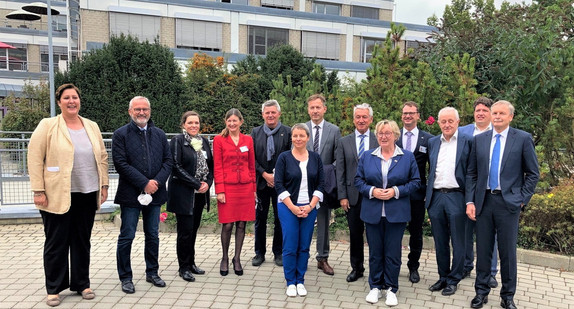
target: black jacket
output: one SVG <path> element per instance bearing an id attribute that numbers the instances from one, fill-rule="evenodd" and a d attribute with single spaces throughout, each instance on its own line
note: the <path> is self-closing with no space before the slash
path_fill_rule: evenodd
<path id="1" fill-rule="evenodd" d="M 275 167 L 278 156 L 283 152 L 291 149 L 291 130 L 289 126 L 282 125 L 274 135 L 274 139 L 275 153 L 272 157 L 272 161 L 267 161 L 267 137 L 262 126 L 255 127 L 252 131 L 251 136 L 253 140 L 255 153 L 256 178 L 257 190 L 264 190 L 267 186 L 267 182 L 262 176 L 263 172 L 272 173 Z"/>
<path id="2" fill-rule="evenodd" d="M 194 206 L 195 195 L 194 190 L 199 189 L 201 185 L 200 181 L 195 178 L 197 166 L 197 156 L 204 154 L 201 152 L 196 152 L 182 134 L 171 139 L 170 146 L 174 162 L 168 184 L 168 192 L 167 211 L 179 214 L 188 215 L 192 215 Z M 209 143 L 207 139 L 202 136 L 203 144 L 202 149 L 208 157 L 206 159 L 209 170 L 206 182 L 210 187 L 213 182 L 213 158 Z M 209 189 L 205 194 L 206 196 L 205 201 L 209 204 Z"/>

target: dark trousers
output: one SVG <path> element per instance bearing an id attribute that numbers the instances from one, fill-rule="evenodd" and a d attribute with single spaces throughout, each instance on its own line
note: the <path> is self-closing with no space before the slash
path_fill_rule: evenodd
<path id="1" fill-rule="evenodd" d="M 487 192 L 481 213 L 477 216 L 476 227 L 477 265 L 476 269 L 477 273 L 475 284 L 475 289 L 477 294 L 486 295 L 491 291 L 488 282 L 490 275 L 491 262 L 495 239 L 495 234 L 498 239 L 498 248 L 500 260 L 500 269 L 502 284 L 500 295 L 502 299 L 513 299 L 516 290 L 517 280 L 517 258 L 516 254 L 518 230 L 518 226 L 520 213 L 516 206 L 511 206 L 506 204 L 501 194 L 494 195 Z"/>
<path id="2" fill-rule="evenodd" d="M 360 272 L 364 272 L 364 240 L 363 236 L 365 228 L 364 222 L 360 219 L 361 205 L 361 199 L 359 199 L 357 205 L 351 206 L 350 207 L 346 214 L 348 224 L 349 228 L 350 240 L 350 262 L 352 269 Z"/>
<path id="3" fill-rule="evenodd" d="M 120 205 L 122 222 L 118 239 L 116 258 L 119 278 L 121 282 L 133 279 L 131 264 L 131 250 L 136 231 L 140 213 L 141 212 L 143 219 L 143 226 L 145 238 L 144 255 L 146 266 L 146 276 L 158 275 L 159 263 L 158 265 L 159 245 L 159 222 L 160 206 L 149 206 L 129 207 L 124 205 Z"/>
<path id="4" fill-rule="evenodd" d="M 45 240 L 43 258 L 47 294 L 57 294 L 69 287 L 73 291 L 82 291 L 90 286 L 89 272 L 90 260 L 90 251 L 91 245 L 90 241 L 97 205 L 98 191 L 85 194 L 81 193 L 71 193 L 71 206 L 68 212 L 63 214 L 56 214 L 40 211 L 44 226 Z M 68 259 L 69 254 L 70 264 Z"/>
<path id="5" fill-rule="evenodd" d="M 278 208 L 283 234 L 283 268 L 287 286 L 293 284 L 304 284 L 304 276 L 307 270 L 310 253 L 310 246 L 313 235 L 314 224 L 318 210 L 314 208 L 306 218 L 300 218 L 294 215 L 285 204 L 279 203 Z"/>
<path id="6" fill-rule="evenodd" d="M 444 193 L 437 191 L 433 192 L 428 212 L 431 223 L 431 227 L 435 244 L 436 256 L 439 276 L 441 281 L 445 282 L 449 285 L 457 285 L 462 278 L 464 265 L 466 214 L 466 208 L 463 192 L 456 192 Z M 452 267 L 451 264 L 451 253 L 449 241 L 452 243 Z"/>
<path id="7" fill-rule="evenodd" d="M 425 204 L 424 200 L 411 200 L 411 220 L 408 224 L 408 228 L 410 236 L 409 243 L 410 251 L 408 255 L 408 260 L 407 265 L 410 270 L 418 270 L 420 264 L 419 262 L 423 247 L 423 224 L 425 216 Z"/>
<path id="8" fill-rule="evenodd" d="M 316 260 L 328 259 L 330 250 L 329 231 L 329 227 L 331 211 L 327 203 L 320 203 L 321 207 L 317 210 L 316 227 L 317 225 L 316 238 L 316 247 L 317 253 Z"/>
<path id="9" fill-rule="evenodd" d="M 474 240 L 476 221 L 471 220 L 467 217 L 466 223 L 465 234 L 465 257 L 464 270 L 471 272 L 474 268 Z M 498 271 L 497 262 L 498 257 L 497 254 L 497 250 L 498 244 L 495 236 L 495 242 L 493 251 L 492 255 L 491 270 L 491 276 L 496 276 Z"/>
<path id="10" fill-rule="evenodd" d="M 370 288 L 386 289 L 391 288 L 395 294 L 398 290 L 398 280 L 401 264 L 402 237 L 406 227 L 406 223 L 391 223 L 383 216 L 378 224 L 373 224 L 365 223 L 366 229 L 366 234 L 369 247 L 369 282 Z"/>
<path id="11" fill-rule="evenodd" d="M 260 255 L 264 257 L 266 253 L 267 222 L 270 204 L 272 204 L 274 216 L 273 241 L 272 248 L 273 254 L 277 257 L 282 254 L 282 235 L 281 226 L 277 210 L 277 194 L 274 188 L 268 187 L 256 192 L 261 204 L 256 210 L 255 231 L 255 242 L 254 247 L 256 255 Z"/>
<path id="12" fill-rule="evenodd" d="M 180 272 L 191 270 L 191 266 L 195 265 L 195 244 L 197 236 L 197 232 L 200 225 L 203 210 L 205 203 L 205 194 L 195 194 L 193 213 L 193 215 L 176 214 L 177 226 L 177 242 L 176 246 L 179 269 Z"/>

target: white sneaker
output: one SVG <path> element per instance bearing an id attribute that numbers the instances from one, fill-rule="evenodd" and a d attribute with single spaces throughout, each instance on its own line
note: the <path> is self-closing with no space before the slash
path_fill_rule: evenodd
<path id="1" fill-rule="evenodd" d="M 392 290 L 390 287 L 387 291 L 386 295 L 386 299 L 385 304 L 388 306 L 394 306 L 398 305 L 398 301 L 396 295 Z"/>
<path id="2" fill-rule="evenodd" d="M 378 302 L 379 298 L 382 298 L 382 291 L 377 288 L 373 288 L 366 297 L 366 301 L 373 304 Z"/>
<path id="3" fill-rule="evenodd" d="M 296 297 L 297 295 L 297 289 L 295 285 L 293 284 L 292 284 L 288 286 L 286 291 L 286 295 L 290 297 Z"/>
<path id="4" fill-rule="evenodd" d="M 305 296 L 307 295 L 307 291 L 304 285 L 300 283 L 298 284 L 297 284 L 296 288 L 297 290 L 297 294 L 300 296 Z"/>

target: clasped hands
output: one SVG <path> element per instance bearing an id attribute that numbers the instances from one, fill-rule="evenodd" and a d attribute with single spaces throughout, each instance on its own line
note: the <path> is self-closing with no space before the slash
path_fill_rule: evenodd
<path id="1" fill-rule="evenodd" d="M 383 189 L 381 188 L 374 188 L 372 192 L 373 199 L 374 198 L 376 198 L 382 200 L 389 200 L 394 197 L 395 197 L 395 190 L 392 188 Z"/>
<path id="2" fill-rule="evenodd" d="M 307 205 L 299 206 L 294 205 L 293 207 L 290 207 L 291 212 L 295 215 L 300 218 L 306 218 L 308 215 L 313 209 L 308 203 Z"/>

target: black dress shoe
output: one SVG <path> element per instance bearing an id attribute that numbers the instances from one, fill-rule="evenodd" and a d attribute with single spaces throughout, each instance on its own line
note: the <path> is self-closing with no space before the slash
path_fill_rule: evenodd
<path id="1" fill-rule="evenodd" d="M 482 308 L 483 306 L 484 303 L 485 305 L 488 301 L 488 295 L 482 295 L 478 294 L 472 299 L 471 304 L 471 308 Z"/>
<path id="2" fill-rule="evenodd" d="M 195 265 L 192 265 L 191 268 L 191 273 L 201 275 L 205 274 L 205 271 L 201 269 Z"/>
<path id="3" fill-rule="evenodd" d="M 457 290 L 457 285 L 448 285 L 442 290 L 441 294 L 444 296 L 447 296 L 454 295 Z"/>
<path id="4" fill-rule="evenodd" d="M 262 255 L 256 255 L 252 260 L 252 265 L 255 266 L 259 266 L 265 261 L 265 257 Z"/>
<path id="5" fill-rule="evenodd" d="M 135 288 L 133 282 L 130 280 L 125 281 L 121 282 L 122 287 L 122 291 L 128 294 L 132 294 L 135 293 Z"/>
<path id="6" fill-rule="evenodd" d="M 429 291 L 433 292 L 442 290 L 443 289 L 446 287 L 447 287 L 447 283 L 445 281 L 439 280 L 438 281 L 429 287 Z"/>
<path id="7" fill-rule="evenodd" d="M 494 288 L 498 287 L 498 283 L 495 277 L 496 276 L 490 276 L 489 280 L 488 281 L 488 285 L 490 288 Z"/>
<path id="8" fill-rule="evenodd" d="M 516 305 L 515 305 L 513 300 L 512 299 L 506 300 L 502 299 L 500 304 L 502 308 L 511 309 L 517 309 Z"/>
<path id="9" fill-rule="evenodd" d="M 473 270 L 464 270 L 463 274 L 462 279 L 469 278 L 471 274 L 471 271 Z"/>
<path id="10" fill-rule="evenodd" d="M 349 274 L 346 279 L 347 282 L 354 282 L 358 280 L 359 278 L 363 277 L 363 275 L 364 271 L 362 271 L 352 270 Z"/>
<path id="11" fill-rule="evenodd" d="M 166 283 L 157 275 L 152 275 L 150 276 L 146 276 L 146 282 L 152 283 L 154 286 L 159 287 L 165 287 L 166 285 Z"/>
<path id="12" fill-rule="evenodd" d="M 414 269 L 416 270 L 409 270 L 409 276 L 408 278 L 410 282 L 414 283 L 418 283 L 420 280 L 420 276 L 418 270 Z"/>
<path id="13" fill-rule="evenodd" d="M 283 265 L 283 260 L 282 255 L 275 255 L 274 262 L 277 266 L 282 267 Z"/>
<path id="14" fill-rule="evenodd" d="M 193 282 L 195 281 L 195 277 L 193 276 L 192 271 L 188 270 L 184 270 L 186 271 L 180 271 L 179 273 L 180 277 L 181 277 L 186 281 Z"/>

